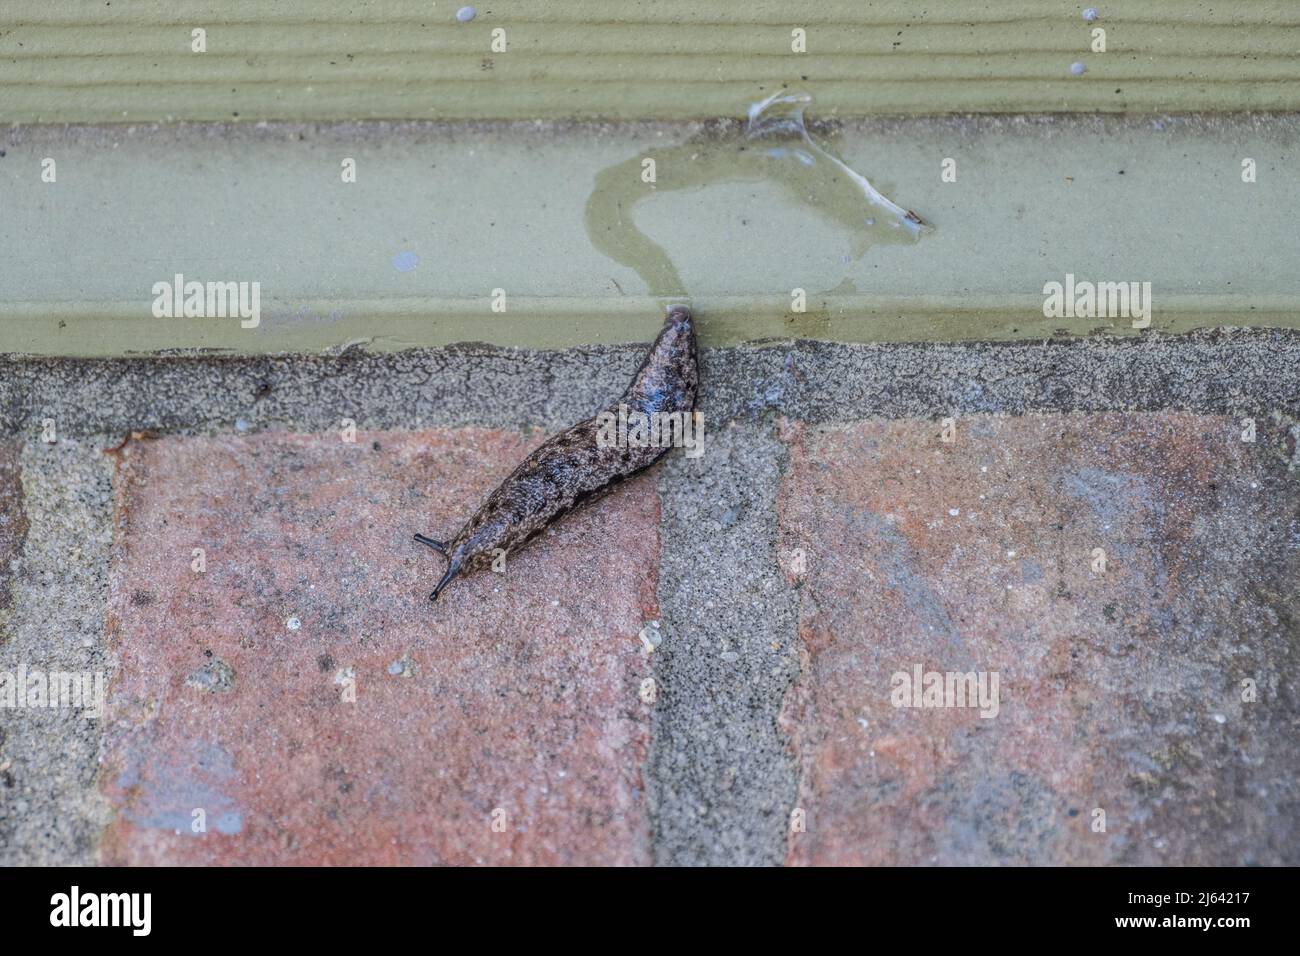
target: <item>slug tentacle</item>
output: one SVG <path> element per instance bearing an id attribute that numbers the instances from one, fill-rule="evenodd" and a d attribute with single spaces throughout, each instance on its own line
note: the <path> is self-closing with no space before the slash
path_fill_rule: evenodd
<path id="1" fill-rule="evenodd" d="M 458 556 L 450 561 L 444 575 L 431 593 L 429 599 L 431 602 L 436 601 L 440 593 L 461 570 L 461 561 Z"/>
<path id="2" fill-rule="evenodd" d="M 488 567 L 498 553 L 509 554 L 573 509 L 603 496 L 619 483 L 658 461 L 668 451 L 668 445 L 627 441 L 612 443 L 607 440 L 608 417 L 632 412 L 652 416 L 675 413 L 687 417 L 694 412 L 698 381 L 698 361 L 693 316 L 687 308 L 679 306 L 670 309 L 663 329 L 620 400 L 600 415 L 579 423 L 554 436 L 537 448 L 500 484 L 454 538 L 444 543 L 417 533 L 415 540 L 447 556 L 447 571 L 430 596 L 433 601 L 459 572 L 471 572 Z"/>
<path id="3" fill-rule="evenodd" d="M 414 540 L 442 554 L 446 554 L 446 543 L 433 539 L 421 534 L 417 533 L 414 536 Z"/>

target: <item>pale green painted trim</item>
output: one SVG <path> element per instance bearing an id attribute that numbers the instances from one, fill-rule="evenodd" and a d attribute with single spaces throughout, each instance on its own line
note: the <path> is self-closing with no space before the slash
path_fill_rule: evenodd
<path id="1" fill-rule="evenodd" d="M 88 357 L 163 354 L 179 350 L 245 354 L 336 352 L 353 346 L 379 352 L 477 342 L 503 346 L 548 349 L 652 340 L 661 319 L 660 303 L 647 297 L 589 302 L 534 300 L 515 303 L 507 315 L 492 315 L 483 303 L 462 311 L 442 302 L 437 309 L 397 310 L 392 303 L 305 302 L 318 316 L 341 307 L 358 310 L 363 317 L 345 317 L 332 322 L 280 327 L 271 321 L 261 330 L 242 330 L 235 321 L 141 318 L 137 303 L 132 309 L 86 305 L 73 309 L 0 309 L 1 353 Z M 702 345 L 719 346 L 796 339 L 859 342 L 1036 340 L 1101 333 L 1122 336 L 1139 335 L 1127 320 L 1046 320 L 1041 313 L 1041 296 L 1020 306 L 1001 303 L 989 308 L 942 309 L 905 302 L 895 304 L 818 296 L 804 315 L 791 315 L 781 298 L 715 300 L 697 309 Z M 1178 333 L 1205 328 L 1300 328 L 1300 296 L 1243 313 L 1237 301 L 1218 311 L 1208 302 L 1162 302 L 1149 331 Z"/>
<path id="2" fill-rule="evenodd" d="M 483 3 L 474 22 L 455 22 L 456 3 L 398 0 L 295 2 L 154 0 L 109 4 L 80 0 L 0 6 L 0 121 L 31 123 L 249 120 L 456 119 L 686 119 L 725 116 L 782 85 L 801 85 L 815 94 L 825 115 L 928 114 L 952 112 L 1106 111 L 1161 112 L 1300 109 L 1300 7 L 1283 0 L 1128 0 L 1121 4 L 1092 3 L 1103 15 L 1091 26 L 1079 15 L 1086 3 L 1014 0 L 919 5 L 911 0 L 752 0 L 732 5 L 679 0 L 640 3 L 612 0 Z M 207 30 L 207 53 L 190 52 L 190 30 Z M 806 30 L 808 53 L 791 53 L 793 28 Z M 1106 30 L 1106 53 L 1091 53 L 1093 27 Z M 506 53 L 491 50 L 493 29 L 506 30 Z M 1088 65 L 1083 77 L 1069 73 L 1075 61 Z"/>
<path id="3" fill-rule="evenodd" d="M 383 349 L 473 341 L 541 348 L 647 340 L 663 307 L 636 272 L 596 251 L 583 213 L 601 172 L 642 156 L 658 156 L 661 187 L 686 174 L 695 124 L 444 125 L 371 123 L 316 127 L 298 125 L 26 128 L 0 130 L 0 197 L 0 351 L 55 355 L 145 354 L 181 349 L 264 352 L 330 350 L 354 344 Z M 867 120 L 814 135 L 879 188 L 935 225 L 915 244 L 877 246 L 855 260 L 847 227 L 762 182 L 724 183 L 690 191 L 652 190 L 627 216 L 677 264 L 709 345 L 796 337 L 854 341 L 1044 338 L 1061 332 L 1133 334 L 1128 321 L 1043 319 L 1041 285 L 1072 272 L 1084 280 L 1153 282 L 1153 329 L 1178 331 L 1205 326 L 1300 326 L 1300 234 L 1293 217 L 1300 204 L 1300 116 L 1147 119 L 1094 117 Z M 262 327 L 244 331 L 235 319 L 153 319 L 151 286 L 178 272 L 200 280 L 261 282 Z M 789 289 L 807 289 L 807 313 L 789 313 Z M 357 183 L 340 182 L 341 158 L 357 159 Z M 958 182 L 940 182 L 942 158 L 958 160 Z M 58 158 L 58 182 L 40 180 L 43 157 Z M 1241 157 L 1257 161 L 1257 183 L 1240 181 Z M 507 312 L 491 311 L 492 289 L 507 290 Z M 418 267 L 401 272 L 397 256 L 418 254 Z"/>

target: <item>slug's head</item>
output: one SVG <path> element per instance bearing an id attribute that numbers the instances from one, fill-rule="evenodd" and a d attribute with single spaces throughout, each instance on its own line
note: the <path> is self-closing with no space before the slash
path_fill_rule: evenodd
<path id="1" fill-rule="evenodd" d="M 648 413 L 693 411 L 698 383 L 697 350 L 693 316 L 688 307 L 677 305 L 669 309 L 662 329 L 639 370 L 621 400 L 634 409 Z"/>
<path id="2" fill-rule="evenodd" d="M 692 335 L 694 334 L 693 315 L 688 307 L 684 305 L 674 305 L 669 308 L 665 320 L 665 324 L 670 327 L 689 330 Z"/>

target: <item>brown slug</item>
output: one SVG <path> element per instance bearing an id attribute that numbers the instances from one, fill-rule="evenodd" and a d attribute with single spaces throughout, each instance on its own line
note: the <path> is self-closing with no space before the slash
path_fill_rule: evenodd
<path id="1" fill-rule="evenodd" d="M 676 306 L 669 310 L 665 325 L 626 391 L 608 411 L 575 425 L 551 438 L 535 450 L 500 484 L 454 538 L 444 543 L 417 533 L 414 540 L 443 554 L 448 560 L 446 572 L 429 597 L 434 600 L 455 576 L 488 567 L 498 552 L 511 553 L 568 512 L 599 497 L 624 480 L 652 465 L 668 451 L 668 445 L 602 442 L 602 415 L 618 414 L 620 409 L 652 416 L 676 413 L 683 416 L 693 415 L 698 385 L 697 347 L 692 314 L 686 307 Z"/>

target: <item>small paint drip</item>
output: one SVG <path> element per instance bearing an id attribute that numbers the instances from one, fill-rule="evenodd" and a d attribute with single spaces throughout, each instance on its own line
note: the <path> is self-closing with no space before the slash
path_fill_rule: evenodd
<path id="1" fill-rule="evenodd" d="M 1084 10 L 1082 14 L 1084 20 L 1088 23 L 1094 23 L 1099 17 L 1099 11 L 1095 8 L 1089 7 Z"/>
<path id="2" fill-rule="evenodd" d="M 473 21 L 477 14 L 477 9 L 471 6 L 463 6 L 456 13 L 456 19 L 461 23 Z"/>
<path id="3" fill-rule="evenodd" d="M 1075 76 L 1082 76 L 1086 71 L 1086 65 L 1081 62 L 1076 62 L 1071 65 L 1070 70 L 1071 74 Z"/>
<path id="4" fill-rule="evenodd" d="M 414 270 L 418 266 L 419 258 L 415 252 L 407 250 L 400 253 L 393 258 L 393 267 L 399 272 L 409 272 Z"/>

